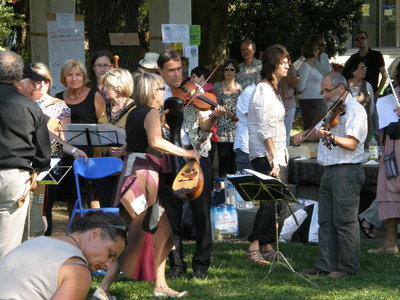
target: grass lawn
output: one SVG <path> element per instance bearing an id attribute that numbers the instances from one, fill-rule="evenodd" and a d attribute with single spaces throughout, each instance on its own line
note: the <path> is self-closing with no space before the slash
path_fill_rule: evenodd
<path id="1" fill-rule="evenodd" d="M 323 277 L 307 277 L 319 286 L 315 287 L 283 266 L 276 266 L 272 273 L 259 285 L 258 285 L 268 272 L 270 266 L 260 266 L 247 262 L 244 257 L 248 244 L 244 242 L 233 242 L 215 243 L 213 248 L 212 261 L 207 278 L 203 280 L 191 278 L 191 268 L 186 276 L 178 279 L 168 280 L 170 287 L 179 291 L 188 290 L 190 295 L 186 299 L 289 299 L 311 299 L 315 300 L 324 299 L 342 299 L 395 300 L 400 299 L 400 257 L 370 255 L 366 253 L 369 248 L 380 246 L 382 239 L 368 240 L 361 238 L 361 261 L 362 271 L 357 275 L 334 279 Z M 135 282 L 121 275 L 111 287 L 111 294 L 117 296 L 117 300 L 128 299 L 152 299 L 153 282 Z M 299 271 L 313 266 L 318 253 L 318 246 L 311 246 L 298 243 L 281 244 L 281 251 L 287 258 L 291 258 L 290 262 L 295 271 Z M 67 220 L 65 206 L 59 204 L 55 206 L 54 213 L 55 222 L 54 234 L 64 234 Z M 194 248 L 194 242 L 185 242 L 186 262 L 190 262 Z M 103 277 L 99 276 L 94 276 L 91 290 L 87 299 L 90 299 L 94 291 L 99 285 Z"/>
<path id="2" fill-rule="evenodd" d="M 323 277 L 309 277 L 319 288 L 313 286 L 283 266 L 276 266 L 272 273 L 258 286 L 260 282 L 268 272 L 270 266 L 262 266 L 251 264 L 244 259 L 247 242 L 227 242 L 214 244 L 212 262 L 206 280 L 192 279 L 190 272 L 182 278 L 168 281 L 170 286 L 179 291 L 188 290 L 190 295 L 187 299 L 322 299 L 400 299 L 400 291 L 399 258 L 391 256 L 375 256 L 366 254 L 367 249 L 380 245 L 377 241 L 362 240 L 362 253 L 361 258 L 362 272 L 357 275 L 334 279 Z M 135 282 L 121 275 L 111 288 L 111 294 L 117 296 L 117 299 L 141 299 L 152 298 L 153 282 Z M 306 268 L 312 267 L 318 251 L 318 247 L 305 245 L 297 243 L 282 245 L 281 250 L 285 256 L 291 258 L 291 265 L 297 271 Z M 194 247 L 193 242 L 185 243 L 186 261 L 190 262 Z M 90 296 L 98 286 L 102 277 L 94 277 Z"/>

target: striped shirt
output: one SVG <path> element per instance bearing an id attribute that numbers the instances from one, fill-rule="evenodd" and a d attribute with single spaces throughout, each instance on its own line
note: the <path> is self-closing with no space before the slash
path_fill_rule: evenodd
<path id="1" fill-rule="evenodd" d="M 354 151 L 343 148 L 339 146 L 332 146 L 332 150 L 325 146 L 323 144 L 322 140 L 319 141 L 318 152 L 318 161 L 321 165 L 326 166 L 341 164 L 356 163 L 360 163 L 364 161 L 364 144 L 367 134 L 368 127 L 367 120 L 367 115 L 363 106 L 356 101 L 350 93 L 348 93 L 345 103 L 346 110 L 344 115 L 341 116 L 339 124 L 329 131 L 334 135 L 340 137 L 344 137 L 351 136 L 357 139 L 359 143 Z M 314 127 L 317 129 L 321 128 L 322 122 L 321 122 Z"/>

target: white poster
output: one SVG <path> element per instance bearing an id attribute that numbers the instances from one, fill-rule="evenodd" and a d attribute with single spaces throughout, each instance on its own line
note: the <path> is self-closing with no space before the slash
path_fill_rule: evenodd
<path id="1" fill-rule="evenodd" d="M 60 83 L 60 71 L 63 64 L 66 60 L 73 59 L 79 60 L 85 64 L 84 37 L 84 21 L 76 21 L 74 29 L 66 28 L 58 28 L 58 25 L 56 21 L 47 21 L 48 42 L 49 60 L 49 67 L 52 74 L 53 82 L 53 86 L 51 89 L 52 96 L 66 88 Z"/>
<path id="2" fill-rule="evenodd" d="M 161 24 L 162 36 L 162 42 L 165 43 L 179 43 L 177 42 L 183 43 L 183 46 L 189 46 L 190 42 L 189 25 L 181 24 Z"/>
<path id="3" fill-rule="evenodd" d="M 192 69 L 198 66 L 199 64 L 199 55 L 198 46 L 187 46 L 185 47 L 184 48 L 184 56 L 189 58 L 189 66 L 188 71 L 190 76 L 190 74 Z"/>

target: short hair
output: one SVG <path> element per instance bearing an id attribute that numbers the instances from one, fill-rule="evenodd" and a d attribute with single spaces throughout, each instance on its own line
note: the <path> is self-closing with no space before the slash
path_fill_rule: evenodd
<path id="1" fill-rule="evenodd" d="M 347 81 L 346 79 L 341 73 L 337 72 L 331 72 L 327 74 L 324 77 L 328 78 L 331 84 L 336 87 L 336 86 L 343 85 L 346 90 L 349 90 L 349 86 Z"/>
<path id="2" fill-rule="evenodd" d="M 85 66 L 81 61 L 73 59 L 72 59 L 65 61 L 63 65 L 62 66 L 60 76 L 60 82 L 67 88 L 65 78 L 67 74 L 71 69 L 76 68 L 82 73 L 83 79 L 83 86 L 85 86 L 87 81 L 87 71 Z"/>
<path id="3" fill-rule="evenodd" d="M 203 75 L 206 80 L 209 76 L 210 72 L 206 67 L 202 66 L 199 66 L 192 69 L 191 74 L 195 74 L 196 76 L 201 77 Z"/>
<path id="4" fill-rule="evenodd" d="M 320 34 L 313 34 L 309 37 L 308 41 L 309 39 L 309 42 L 312 42 L 317 44 L 320 40 L 325 40 L 324 36 Z"/>
<path id="5" fill-rule="evenodd" d="M 256 46 L 255 42 L 249 39 L 244 40 L 241 44 L 241 46 L 244 44 L 248 44 L 252 45 L 253 50 L 256 51 Z"/>
<path id="6" fill-rule="evenodd" d="M 17 82 L 23 78 L 23 72 L 24 64 L 20 56 L 14 52 L 10 51 L 0 51 L 0 82 L 4 84 L 8 84 L 10 85 Z"/>
<path id="7" fill-rule="evenodd" d="M 184 62 L 182 61 L 186 62 L 187 66 L 189 66 L 189 58 L 184 56 L 182 56 L 180 57 L 182 62 Z"/>
<path id="8" fill-rule="evenodd" d="M 157 63 L 158 67 L 162 69 L 165 63 L 171 60 L 177 61 L 181 61 L 181 57 L 176 51 L 172 50 L 166 50 L 162 52 L 161 52 L 158 58 Z"/>
<path id="9" fill-rule="evenodd" d="M 112 87 L 115 91 L 119 93 L 123 96 L 125 97 L 129 97 L 132 95 L 133 91 L 133 79 L 131 74 L 128 70 L 119 68 L 116 68 L 109 71 L 104 74 L 101 80 L 102 84 L 107 84 Z"/>
<path id="10" fill-rule="evenodd" d="M 33 63 L 32 65 L 32 69 L 37 73 L 45 77 L 49 80 L 50 84 L 48 85 L 52 86 L 53 82 L 51 73 L 49 69 L 46 64 L 39 62 L 37 63 Z"/>
<path id="11" fill-rule="evenodd" d="M 353 71 L 354 73 L 357 69 L 360 63 L 364 63 L 365 65 L 365 60 L 363 57 L 359 56 L 355 56 L 347 61 L 342 71 L 342 75 L 348 80 L 354 78 L 354 76 Z"/>
<path id="12" fill-rule="evenodd" d="M 363 31 L 357 31 L 355 34 L 355 36 L 359 34 L 364 34 L 368 40 L 368 36 L 367 32 Z"/>
<path id="13" fill-rule="evenodd" d="M 123 219 L 118 215 L 114 213 L 110 213 L 99 211 L 91 211 L 86 214 L 72 223 L 70 233 L 79 232 L 85 232 L 96 228 L 100 228 L 102 232 L 101 235 L 104 238 L 109 240 L 116 241 L 118 237 L 122 238 L 126 245 L 127 238 L 127 234 L 126 225 Z"/>
<path id="14" fill-rule="evenodd" d="M 261 74 L 262 78 L 271 81 L 272 79 L 272 74 L 277 67 L 282 61 L 285 57 L 286 58 L 290 61 L 291 59 L 289 54 L 287 50 L 283 45 L 279 44 L 276 44 L 269 47 L 264 51 L 262 59 L 262 67 Z"/>
<path id="15" fill-rule="evenodd" d="M 145 72 L 145 73 L 139 75 L 135 77 L 134 83 L 135 89 L 134 87 L 133 98 L 137 105 L 144 106 L 151 106 L 153 99 L 153 92 L 158 88 L 162 88 L 164 84 L 163 78 L 159 74 Z"/>
<path id="16" fill-rule="evenodd" d="M 92 87 L 96 87 L 98 83 L 97 80 L 97 78 L 93 69 L 94 65 L 96 61 L 99 57 L 107 57 L 110 61 L 110 62 L 113 66 L 115 63 L 114 57 L 110 51 L 106 50 L 99 50 L 97 51 L 96 51 L 90 60 L 90 61 L 87 68 L 88 72 L 88 77 L 89 85 Z"/>
<path id="17" fill-rule="evenodd" d="M 316 42 L 313 42 L 309 41 L 304 44 L 302 48 L 302 53 L 305 58 L 310 58 L 315 57 L 314 52 L 315 47 L 317 47 L 318 46 Z"/>
<path id="18" fill-rule="evenodd" d="M 240 69 L 239 64 L 235 59 L 230 59 L 226 61 L 225 61 L 222 67 L 223 67 L 223 69 L 227 67 L 229 64 L 233 64 L 232 65 L 235 69 L 236 73 L 239 73 Z"/>

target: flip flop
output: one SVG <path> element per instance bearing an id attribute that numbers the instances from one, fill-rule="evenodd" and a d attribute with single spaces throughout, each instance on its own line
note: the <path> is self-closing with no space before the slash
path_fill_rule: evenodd
<path id="1" fill-rule="evenodd" d="M 360 219 L 360 217 L 358 217 L 359 222 L 361 230 L 366 237 L 370 239 L 375 239 L 376 237 L 375 233 L 374 232 L 374 226 L 363 218 L 364 219 Z M 367 227 L 363 226 L 363 223 L 364 221 L 370 224 L 370 227 Z"/>

